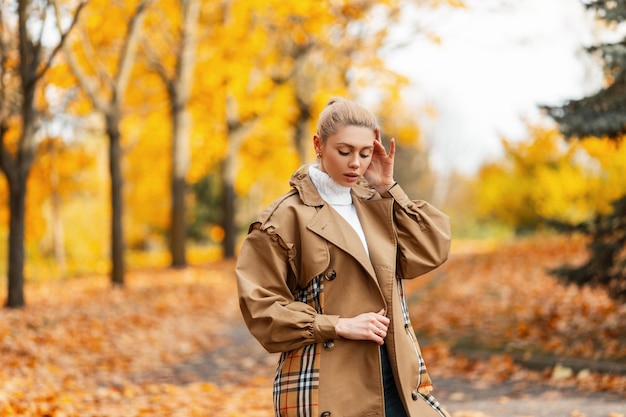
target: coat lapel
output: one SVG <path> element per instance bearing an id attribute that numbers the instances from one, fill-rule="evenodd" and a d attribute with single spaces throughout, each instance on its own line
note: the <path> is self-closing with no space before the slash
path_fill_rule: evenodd
<path id="1" fill-rule="evenodd" d="M 325 203 L 307 225 L 308 229 L 338 247 L 357 260 L 370 275 L 374 280 L 376 275 L 367 253 L 360 239 L 354 230 L 342 216 Z"/>
<path id="2" fill-rule="evenodd" d="M 375 266 L 382 266 L 386 268 L 394 268 L 396 259 L 395 246 L 396 237 L 394 236 L 393 217 L 391 212 L 393 203 L 390 199 L 362 200 L 355 198 L 354 203 L 368 243 L 369 253 L 369 257 Z"/>
<path id="3" fill-rule="evenodd" d="M 354 199 L 357 212 L 363 226 L 369 249 L 369 256 L 371 264 L 375 272 L 375 278 L 386 302 L 386 309 L 392 309 L 393 308 L 389 303 L 393 304 L 396 263 L 396 237 L 394 233 L 394 229 L 390 223 L 393 219 L 392 211 L 393 203 L 390 199 L 378 199 L 366 200 Z"/>

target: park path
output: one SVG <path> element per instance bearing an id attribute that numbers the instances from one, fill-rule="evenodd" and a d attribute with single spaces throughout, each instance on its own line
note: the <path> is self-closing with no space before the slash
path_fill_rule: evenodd
<path id="1" fill-rule="evenodd" d="M 507 381 L 494 386 L 482 386 L 462 378 L 437 378 L 435 369 L 433 373 L 436 385 L 436 397 L 454 417 L 626 417 L 626 394 L 622 395 L 615 393 L 587 393 L 571 388 L 557 388 L 542 384 L 534 384 L 517 381 Z M 268 354 L 249 333 L 240 317 L 234 316 L 232 322 L 222 328 L 224 344 L 182 363 L 160 369 L 155 372 L 138 376 L 134 379 L 140 383 L 161 383 L 184 384 L 202 381 L 214 383 L 218 385 L 241 383 L 256 377 L 267 378 L 269 385 L 273 376 L 277 356 Z"/>

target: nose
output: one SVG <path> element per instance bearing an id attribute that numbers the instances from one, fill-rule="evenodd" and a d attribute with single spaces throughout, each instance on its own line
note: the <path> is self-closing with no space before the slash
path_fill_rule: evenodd
<path id="1" fill-rule="evenodd" d="M 352 156 L 349 161 L 349 167 L 352 168 L 356 168 L 360 167 L 360 163 L 359 156 L 360 155 L 356 154 Z"/>

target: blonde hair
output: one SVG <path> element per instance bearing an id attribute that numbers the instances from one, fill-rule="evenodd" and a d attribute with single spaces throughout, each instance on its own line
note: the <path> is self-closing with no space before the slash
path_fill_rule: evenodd
<path id="1" fill-rule="evenodd" d="M 324 143 L 331 136 L 337 133 L 342 127 L 351 126 L 370 128 L 373 132 L 377 126 L 377 120 L 373 114 L 358 103 L 338 97 L 332 97 L 329 101 L 319 117 L 317 127 L 317 134 Z"/>

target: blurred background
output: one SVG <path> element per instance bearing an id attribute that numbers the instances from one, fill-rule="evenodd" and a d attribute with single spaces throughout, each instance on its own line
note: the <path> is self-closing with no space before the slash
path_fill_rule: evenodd
<path id="1" fill-rule="evenodd" d="M 550 0 L 488 0 L 234 1 L 152 0 L 130 1 L 1 1 L 0 168 L 0 273 L 8 305 L 22 305 L 23 282 L 110 273 L 112 282 L 123 286 L 126 267 L 161 266 L 183 267 L 191 263 L 234 258 L 247 226 L 264 206 L 286 190 L 288 178 L 297 167 L 313 160 L 311 141 L 317 116 L 330 97 L 338 95 L 361 101 L 378 116 L 385 143 L 394 136 L 400 144 L 395 175 L 411 196 L 430 201 L 451 215 L 455 242 L 490 241 L 564 230 L 593 234 L 592 222 L 615 213 L 614 203 L 626 193 L 626 151 L 620 140 L 624 125 L 617 90 L 623 85 L 623 6 L 604 1 Z M 623 233 L 611 242 L 618 247 L 604 260 L 623 274 Z M 613 293 L 624 295 L 624 284 L 618 284 Z"/>
<path id="2" fill-rule="evenodd" d="M 430 369 L 455 417 L 536 415 L 527 405 L 540 404 L 539 415 L 625 416 L 626 366 L 626 147 L 622 139 L 626 129 L 626 3 L 609 0 L 0 0 L 0 300 L 5 308 L 0 309 L 0 415 L 48 416 L 157 415 L 270 415 L 273 360 L 251 338 L 240 320 L 233 264 L 248 226 L 265 206 L 288 189 L 288 178 L 300 165 L 314 161 L 312 141 L 318 115 L 333 95 L 357 100 L 377 114 L 385 146 L 396 137 L 396 179 L 412 198 L 430 201 L 452 217 L 453 243 L 449 261 L 428 275 L 406 283 L 411 315 Z M 493 394 L 492 409 L 460 401 L 478 392 Z M 575 390 L 568 398 L 585 402 L 568 405 L 553 393 L 562 388 Z M 587 402 L 598 391 L 613 395 L 611 404 Z M 522 411 L 503 413 L 507 404 Z"/>

